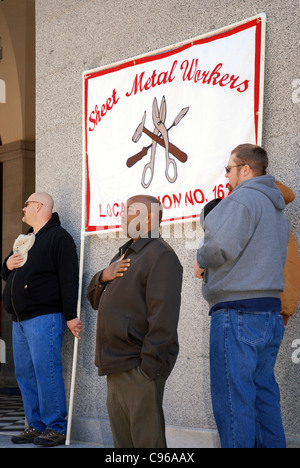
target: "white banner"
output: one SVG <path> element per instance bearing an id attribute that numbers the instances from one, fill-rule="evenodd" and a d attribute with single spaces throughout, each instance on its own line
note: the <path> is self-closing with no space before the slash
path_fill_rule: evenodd
<path id="1" fill-rule="evenodd" d="M 224 169 L 233 148 L 242 143 L 257 143 L 261 63 L 261 20 L 256 18 L 208 37 L 198 38 L 177 46 L 100 69 L 84 73 L 84 117 L 86 165 L 86 232 L 120 228 L 120 216 L 128 197 L 139 194 L 149 194 L 160 199 L 164 207 L 163 222 L 193 219 L 199 215 L 205 203 L 211 199 L 228 195 Z"/>

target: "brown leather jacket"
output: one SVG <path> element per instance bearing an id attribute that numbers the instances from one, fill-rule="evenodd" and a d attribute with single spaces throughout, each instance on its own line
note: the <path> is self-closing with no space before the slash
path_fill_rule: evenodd
<path id="1" fill-rule="evenodd" d="M 121 248 L 119 252 L 111 261 L 115 262 L 127 249 L 126 257 L 131 257 L 131 265 L 123 277 L 115 279 L 107 284 L 98 283 L 102 272 L 98 272 L 92 279 L 87 291 L 87 296 L 92 307 L 98 311 L 98 319 L 96 337 L 96 357 L 95 361 L 99 375 L 126 371 L 140 365 L 142 369 L 151 379 L 155 379 L 160 375 L 166 379 L 170 373 L 176 361 L 179 349 L 177 329 L 181 299 L 182 275 L 182 267 L 173 249 L 162 238 L 140 238 L 134 244 L 130 241 Z"/>

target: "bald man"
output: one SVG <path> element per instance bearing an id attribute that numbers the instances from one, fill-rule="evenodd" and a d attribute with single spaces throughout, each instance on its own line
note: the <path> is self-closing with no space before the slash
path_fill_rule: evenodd
<path id="1" fill-rule="evenodd" d="M 23 222 L 31 226 L 27 235 L 20 235 L 14 245 L 13 252 L 4 260 L 1 275 L 6 284 L 3 294 L 3 304 L 6 311 L 12 315 L 13 323 L 13 347 L 16 378 L 22 395 L 26 419 L 29 426 L 20 434 L 12 437 L 12 441 L 17 444 L 32 443 L 45 446 L 55 446 L 65 442 L 67 412 L 62 368 L 61 347 L 66 324 L 74 336 L 79 337 L 81 322 L 77 317 L 78 277 L 78 262 L 75 244 L 70 234 L 61 227 L 58 214 L 53 212 L 53 199 L 48 193 L 34 193 L 28 198 L 23 209 Z"/>
<path id="2" fill-rule="evenodd" d="M 152 197 L 141 195 L 128 199 L 122 219 L 122 227 L 124 232 L 131 240 L 121 247 L 109 266 L 96 274 L 89 285 L 87 295 L 92 307 L 99 312 L 96 339 L 96 363 L 99 375 L 107 375 L 107 405 L 115 448 L 166 448 L 164 413 L 162 405 L 165 383 L 175 364 L 179 350 L 177 330 L 181 298 L 182 274 L 182 267 L 175 252 L 159 235 L 159 227 L 162 216 L 162 207 L 159 201 Z"/>

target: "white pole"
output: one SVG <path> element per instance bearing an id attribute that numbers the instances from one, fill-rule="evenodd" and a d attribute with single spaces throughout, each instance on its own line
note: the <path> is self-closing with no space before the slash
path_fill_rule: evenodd
<path id="1" fill-rule="evenodd" d="M 78 345 L 78 341 L 75 337 L 74 345 L 73 358 L 72 370 L 71 385 L 70 390 L 69 405 L 68 418 L 67 427 L 67 431 L 65 445 L 69 446 L 70 444 L 70 436 L 71 432 L 72 416 L 73 411 L 74 395 L 75 385 L 76 371 L 77 363 Z"/>
<path id="2" fill-rule="evenodd" d="M 77 363 L 78 347 L 79 341 L 75 336 L 74 341 L 73 359 L 71 381 L 70 390 L 69 405 L 68 418 L 66 438 L 65 445 L 70 445 L 70 440 L 72 419 L 74 398 L 76 377 Z M 85 238 L 82 234 L 80 252 L 79 281 L 78 301 L 77 306 L 77 317 L 80 318 L 81 305 L 82 289 L 83 275 L 84 253 L 84 244 Z"/>
<path id="3" fill-rule="evenodd" d="M 77 313 L 77 317 L 80 318 L 82 294 L 83 272 L 84 258 L 85 236 L 84 230 L 86 213 L 85 195 L 86 187 L 86 166 L 85 131 L 85 123 L 82 127 L 82 186 L 81 229 L 80 259 L 79 270 L 79 285 L 78 294 Z M 79 341 L 75 336 L 74 341 L 73 359 L 70 389 L 69 404 L 67 429 L 65 445 L 70 445 L 70 441 L 73 409 L 75 388 L 78 348 Z M 83 122 L 85 122 L 85 98 L 84 73 L 82 76 L 83 80 L 82 93 L 82 110 Z"/>

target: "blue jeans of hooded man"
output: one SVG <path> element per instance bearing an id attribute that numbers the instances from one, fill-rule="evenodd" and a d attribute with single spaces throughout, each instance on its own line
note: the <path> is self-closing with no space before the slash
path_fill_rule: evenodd
<path id="1" fill-rule="evenodd" d="M 285 437 L 281 417 L 279 389 L 274 374 L 274 368 L 278 352 L 284 331 L 284 325 L 280 313 L 270 311 L 245 313 L 232 309 L 223 309 L 213 313 L 211 318 L 210 349 L 211 388 L 213 410 L 221 442 L 222 448 L 250 448 L 256 446 L 260 448 L 285 448 Z"/>
<path id="2" fill-rule="evenodd" d="M 48 428 L 60 433 L 66 433 L 66 418 L 67 414 L 65 392 L 62 369 L 61 348 L 66 324 L 63 314 L 57 313 L 46 315 L 42 315 L 31 319 L 13 323 L 13 348 L 16 378 L 22 395 L 25 415 L 28 425 L 34 427 L 38 432 L 43 432 Z"/>

